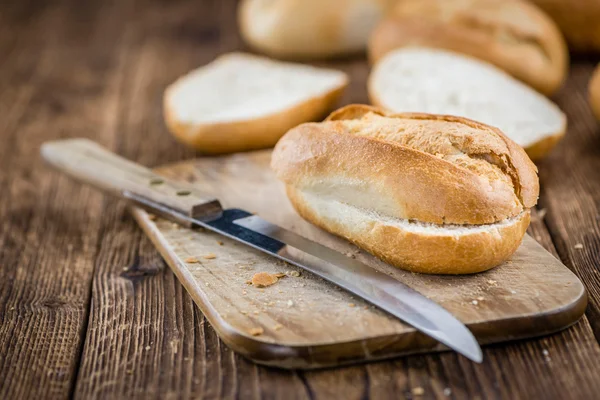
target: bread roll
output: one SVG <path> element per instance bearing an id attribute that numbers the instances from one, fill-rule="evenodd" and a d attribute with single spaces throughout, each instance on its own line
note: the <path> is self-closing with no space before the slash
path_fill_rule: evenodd
<path id="1" fill-rule="evenodd" d="M 386 11 L 396 0 L 244 0 L 239 4 L 238 17 L 241 34 L 247 43 L 254 48 L 271 56 L 291 59 L 324 58 L 350 53 L 364 51 L 370 32 Z"/>
<path id="2" fill-rule="evenodd" d="M 561 30 L 565 37 L 571 50 L 578 52 L 600 51 L 600 1 L 596 0 L 529 0 L 538 6 L 548 14 L 555 22 Z"/>
<path id="3" fill-rule="evenodd" d="M 558 107 L 548 99 L 494 66 L 471 57 L 443 50 L 423 48 L 407 47 L 397 49 L 385 55 L 373 68 L 368 81 L 368 91 L 372 104 L 394 112 L 420 112 L 455 115 L 472 119 L 499 128 L 510 138 L 525 149 L 532 160 L 539 160 L 549 153 L 564 135 L 566 128 L 566 117 Z"/>
<path id="4" fill-rule="evenodd" d="M 568 66 L 568 52 L 561 33 L 548 16 L 536 7 L 528 3 L 511 0 L 401 0 L 393 10 L 390 16 L 382 21 L 373 31 L 369 44 L 370 59 L 375 62 L 395 48 L 409 46 L 419 46 L 440 48 L 466 54 L 483 60 L 495 65 L 544 94 L 549 95 L 556 91 L 564 80 Z"/>
<path id="5" fill-rule="evenodd" d="M 590 104 L 595 115 L 598 120 L 600 120 L 600 64 L 598 64 L 593 74 L 589 84 L 589 96 Z"/>
<path id="6" fill-rule="evenodd" d="M 166 123 L 173 135 L 182 142 L 204 153 L 221 153 L 243 151 L 273 146 L 287 130 L 301 123 L 322 118 L 333 106 L 348 83 L 347 75 L 339 71 L 277 61 L 242 53 L 231 53 L 220 57 L 211 63 L 195 70 L 180 78 L 166 89 L 164 97 L 164 111 Z"/>
<path id="7" fill-rule="evenodd" d="M 539 188 L 535 167 L 521 148 L 496 129 L 464 118 L 416 113 L 390 114 L 373 107 L 354 105 L 345 107 L 331 114 L 324 122 L 303 124 L 287 132 L 274 148 L 271 165 L 279 179 L 285 183 L 289 199 L 300 215 L 323 229 L 345 238 L 391 264 L 414 272 L 444 274 L 464 274 L 487 270 L 507 259 L 518 248 L 529 223 L 529 209 L 536 204 Z"/>

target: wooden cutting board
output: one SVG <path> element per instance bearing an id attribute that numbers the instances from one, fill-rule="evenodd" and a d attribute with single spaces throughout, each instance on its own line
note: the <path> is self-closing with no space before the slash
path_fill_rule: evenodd
<path id="1" fill-rule="evenodd" d="M 319 278 L 238 243 L 209 232 L 185 229 L 165 220 L 155 218 L 140 209 L 133 209 L 134 216 L 225 343 L 237 352 L 258 363 L 285 368 L 314 368 L 387 358 L 405 354 L 447 350 L 446 348 L 378 309 Z M 568 327 L 583 315 L 587 300 L 584 286 L 571 271 L 528 236 L 511 260 L 487 272 L 468 276 L 432 276 L 406 272 L 390 266 L 361 251 L 355 246 L 307 223 L 295 213 L 284 194 L 282 185 L 276 180 L 268 167 L 270 151 L 262 151 L 223 157 L 197 159 L 157 168 L 156 172 L 168 177 L 189 182 L 220 199 L 225 207 L 238 207 L 258 214 L 266 219 L 347 254 L 393 276 L 441 304 L 469 326 L 481 344 L 493 343 L 548 334 Z M 260 289 L 247 284 L 255 272 L 288 274 L 270 287 Z"/>

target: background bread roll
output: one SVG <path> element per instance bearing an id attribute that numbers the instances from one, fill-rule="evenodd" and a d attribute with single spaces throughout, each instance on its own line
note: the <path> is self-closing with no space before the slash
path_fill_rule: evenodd
<path id="1" fill-rule="evenodd" d="M 242 36 L 249 45 L 262 52 L 272 56 L 292 59 L 323 58 L 349 53 L 364 51 L 370 32 L 386 11 L 397 0 L 244 0 L 239 4 L 238 20 Z"/>
<path id="2" fill-rule="evenodd" d="M 394 48 L 415 45 L 446 49 L 470 55 L 494 64 L 542 93 L 549 95 L 558 89 L 564 80 L 568 66 L 568 52 L 561 33 L 549 17 L 532 4 L 513 0 L 400 0 L 396 7 L 390 12 L 390 16 L 380 22 L 373 32 L 369 44 L 370 58 L 374 63 Z"/>
<path id="3" fill-rule="evenodd" d="M 547 98 L 492 65 L 471 57 L 449 51 L 430 48 L 404 47 L 389 52 L 373 67 L 368 82 L 368 92 L 372 104 L 394 112 L 422 112 L 454 115 L 469 118 L 498 128 L 516 143 L 523 147 L 533 160 L 539 160 L 549 153 L 566 132 L 566 117 L 558 107 Z"/>
<path id="4" fill-rule="evenodd" d="M 536 168 L 521 148 L 494 128 L 459 117 L 409 113 L 393 115 L 371 107 L 354 105 L 342 108 L 330 115 L 325 122 L 303 124 L 289 131 L 276 145 L 271 164 L 278 177 L 285 183 L 289 199 L 301 216 L 320 227 L 349 240 L 393 265 L 416 272 L 454 274 L 478 272 L 495 266 L 511 255 L 519 245 L 529 222 L 529 208 L 535 205 L 539 191 Z"/>
<path id="5" fill-rule="evenodd" d="M 556 23 L 563 33 L 569 45 L 569 49 L 580 52 L 600 51 L 600 1 L 596 0 L 529 0 L 545 11 Z"/>
<path id="6" fill-rule="evenodd" d="M 589 96 L 590 104 L 596 118 L 600 121 L 600 64 L 598 64 L 593 74 L 589 84 Z"/>
<path id="7" fill-rule="evenodd" d="M 180 78 L 166 89 L 163 101 L 166 124 L 174 136 L 182 142 L 204 153 L 223 153 L 249 150 L 273 146 L 287 130 L 301 123 L 322 118 L 336 103 L 348 82 L 347 75 L 339 71 L 277 61 L 242 53 L 230 53 L 219 57 L 211 63 L 188 73 Z"/>

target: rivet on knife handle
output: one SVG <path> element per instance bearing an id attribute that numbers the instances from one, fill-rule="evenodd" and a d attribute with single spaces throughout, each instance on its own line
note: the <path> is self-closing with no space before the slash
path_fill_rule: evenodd
<path id="1" fill-rule="evenodd" d="M 124 192 L 133 193 L 161 204 L 195 219 L 207 219 L 218 218 L 222 212 L 222 208 L 218 200 L 206 196 L 193 187 L 167 179 L 156 174 L 147 168 L 127 160 L 111 152 L 94 142 L 86 139 L 68 139 L 43 143 L 41 153 L 45 160 L 57 169 L 82 182 L 90 184 L 120 197 L 125 197 Z"/>

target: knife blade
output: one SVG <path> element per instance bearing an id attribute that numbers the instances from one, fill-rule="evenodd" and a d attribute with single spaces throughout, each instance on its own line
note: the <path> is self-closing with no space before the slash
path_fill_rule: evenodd
<path id="1" fill-rule="evenodd" d="M 138 164 L 125 159 L 87 139 L 68 139 L 44 143 L 41 149 L 42 155 L 48 163 L 71 177 L 140 206 L 186 227 L 199 226 L 245 244 L 272 256 L 315 274 L 369 302 L 475 362 L 482 362 L 481 349 L 469 329 L 443 307 L 401 282 L 358 261 L 329 248 L 269 222 L 260 217 L 239 209 L 223 209 L 218 200 L 204 195 L 197 187 L 167 179 Z"/>
<path id="2" fill-rule="evenodd" d="M 172 220 L 185 220 L 193 224 L 243 243 L 263 252 L 310 272 L 356 295 L 405 322 L 421 332 L 445 345 L 475 362 L 482 363 L 482 352 L 478 343 L 468 328 L 444 308 L 403 283 L 359 261 L 267 221 L 260 217 L 239 209 L 224 209 L 222 213 L 203 220 L 190 217 L 156 203 L 151 200 L 126 191 L 123 196 L 142 207 L 151 209 Z"/>

